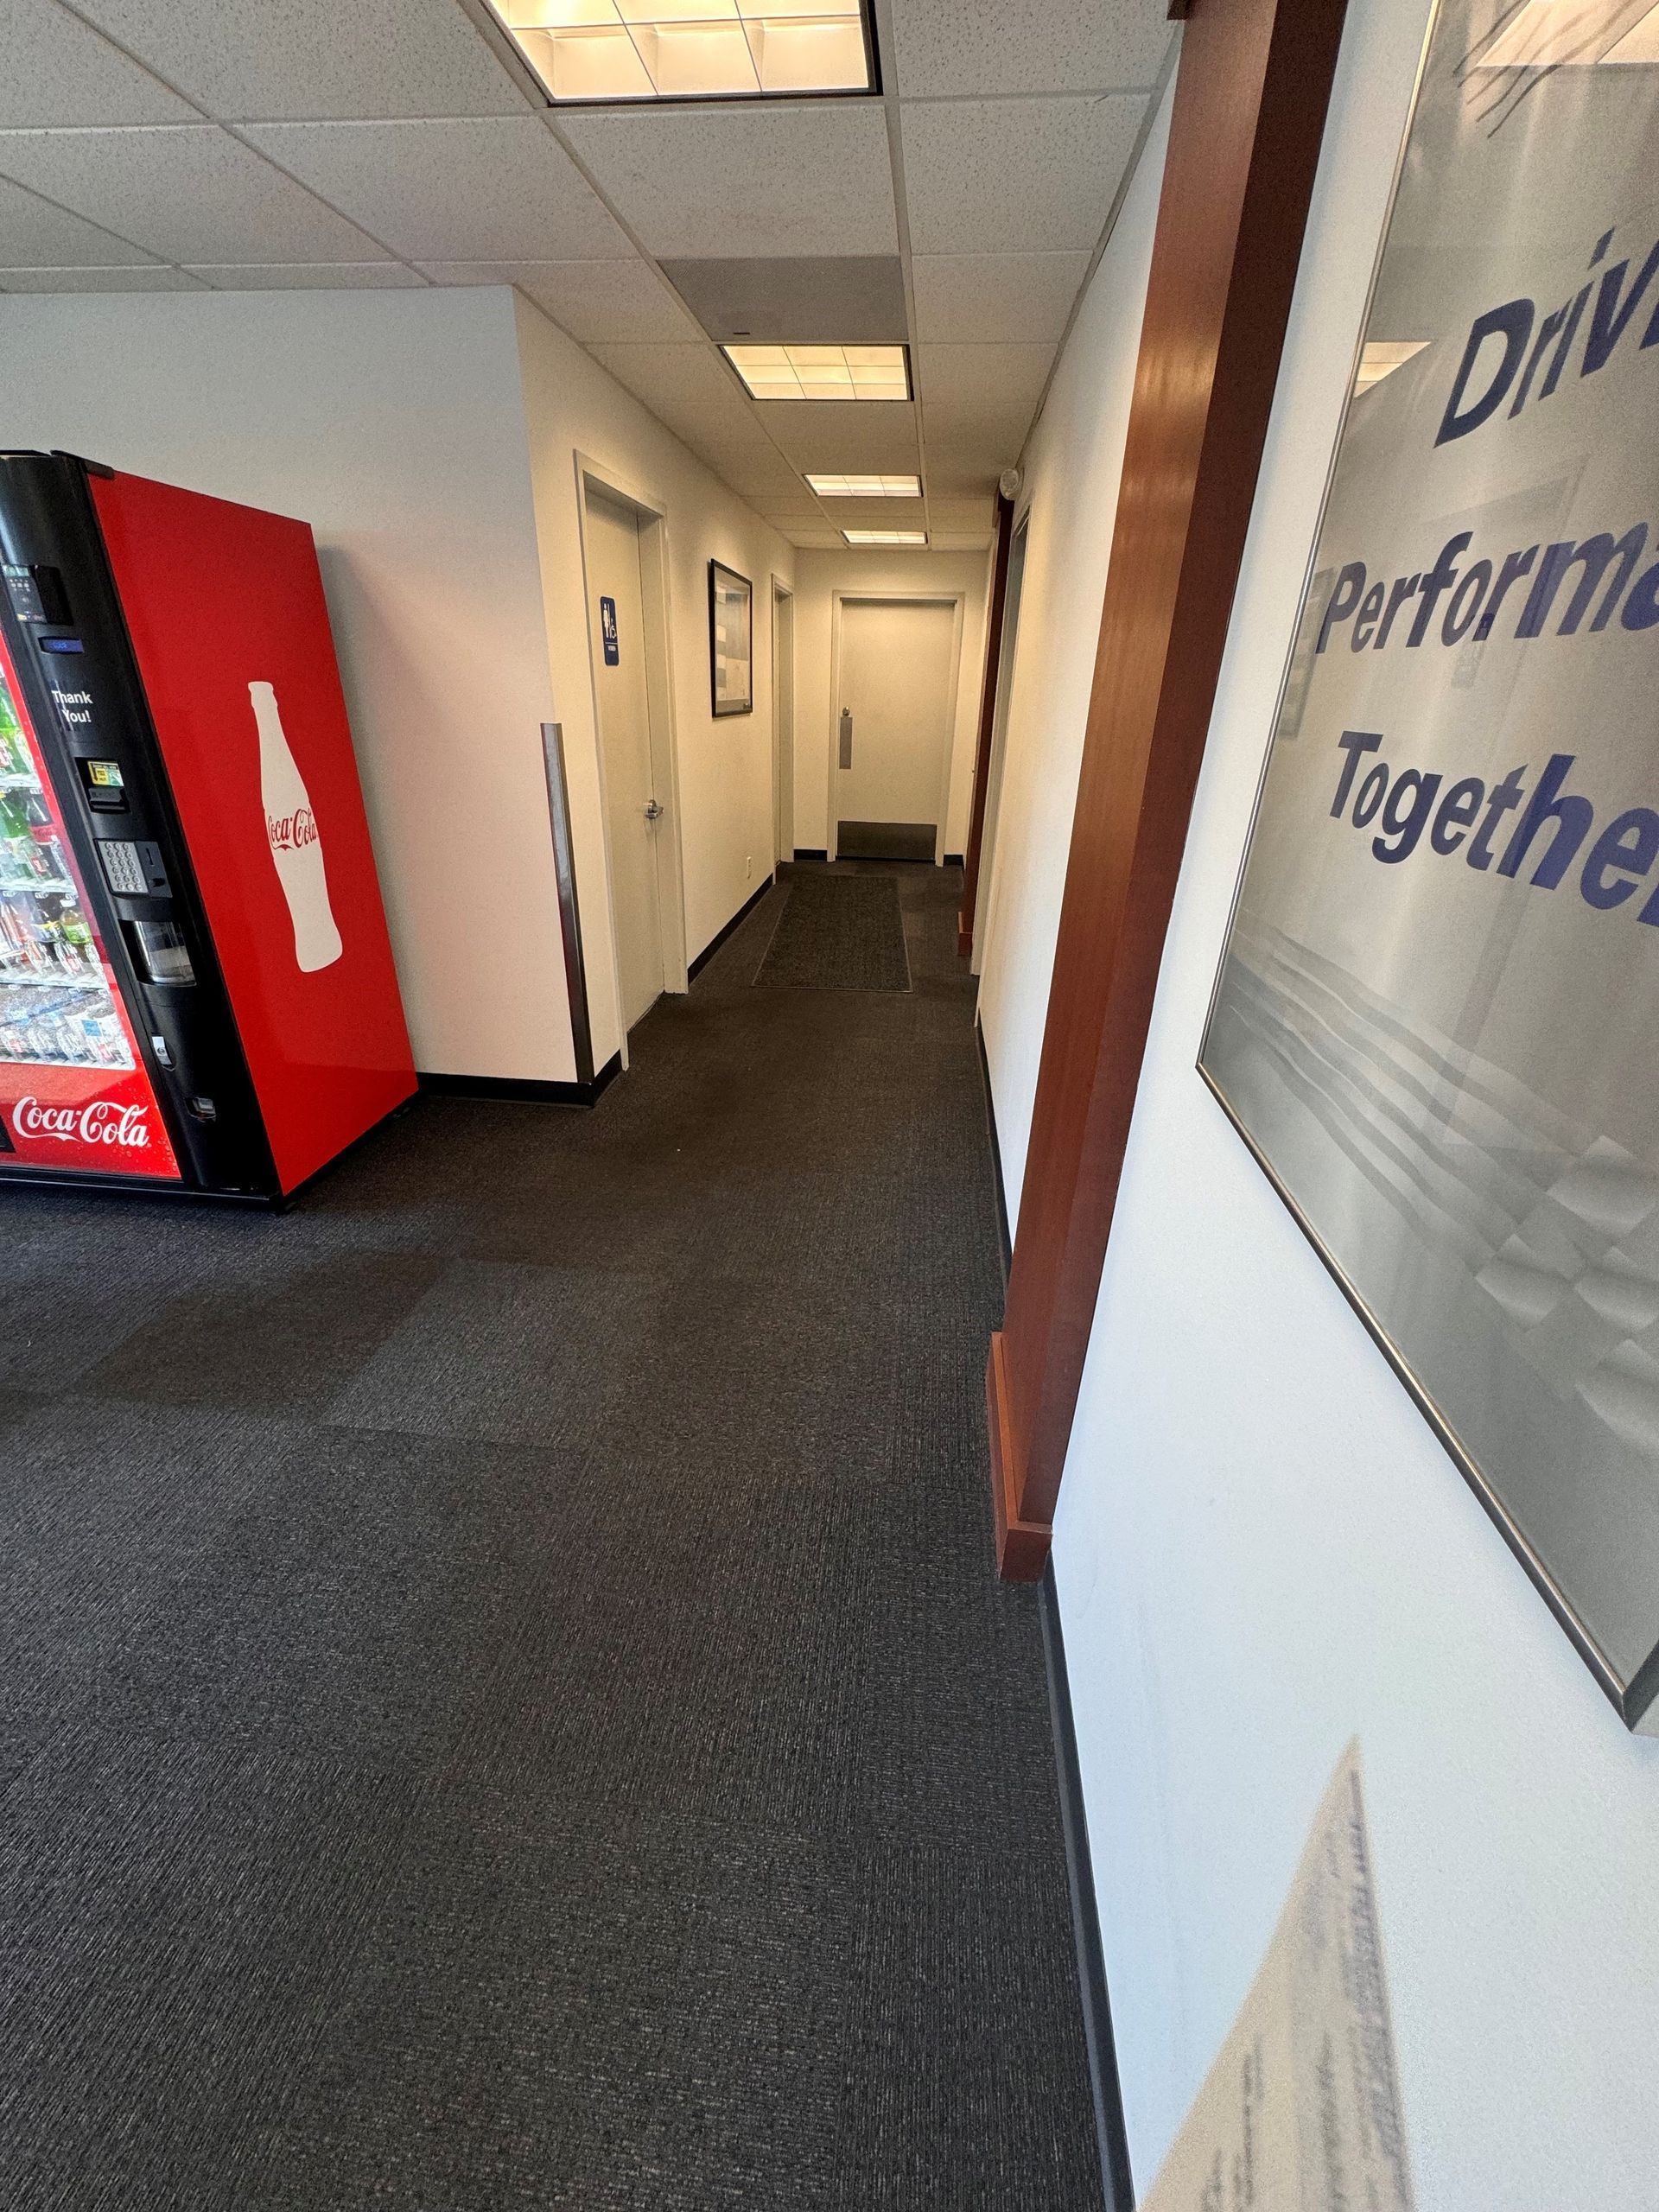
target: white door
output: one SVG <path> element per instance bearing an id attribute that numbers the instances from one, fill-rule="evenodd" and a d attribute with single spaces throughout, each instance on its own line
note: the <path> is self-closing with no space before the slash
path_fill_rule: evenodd
<path id="1" fill-rule="evenodd" d="M 632 511 L 588 486 L 587 546 L 592 641 L 606 785 L 608 836 L 618 957 L 625 1024 L 632 1028 L 663 992 L 664 982 L 652 751 L 638 520 Z"/>
<path id="2" fill-rule="evenodd" d="M 903 823 L 936 830 L 943 816 L 955 676 L 956 608 L 950 601 L 846 601 L 842 607 L 835 813 L 836 823 Z"/>
<path id="3" fill-rule="evenodd" d="M 792 861 L 794 855 L 794 646 L 792 594 L 775 589 L 773 602 L 774 795 L 774 857 L 780 861 Z"/>

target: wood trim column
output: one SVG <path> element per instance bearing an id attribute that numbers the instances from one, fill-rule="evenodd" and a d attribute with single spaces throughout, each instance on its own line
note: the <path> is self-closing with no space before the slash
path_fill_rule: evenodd
<path id="1" fill-rule="evenodd" d="M 1343 0 L 1192 0 L 1179 63 L 1004 1324 L 992 1344 L 987 1379 L 1000 1571 L 1009 1579 L 1034 1579 L 1046 1562 L 1165 940 L 1255 486 L 1343 22 Z"/>
<path id="2" fill-rule="evenodd" d="M 969 829 L 964 853 L 963 899 L 958 915 L 958 956 L 970 955 L 986 810 L 1004 626 L 1014 504 L 999 490 L 994 563 L 988 610 L 986 652 Z"/>

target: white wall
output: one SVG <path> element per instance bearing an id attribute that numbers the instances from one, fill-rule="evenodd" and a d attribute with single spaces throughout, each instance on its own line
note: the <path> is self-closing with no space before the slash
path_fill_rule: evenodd
<path id="1" fill-rule="evenodd" d="M 798 554 L 588 355 L 530 303 L 514 296 L 556 708 L 563 727 L 579 847 L 579 876 L 596 1060 L 601 1064 L 618 1043 L 608 984 L 612 952 L 603 887 L 598 746 L 577 510 L 578 452 L 611 483 L 664 513 L 670 613 L 670 656 L 678 769 L 688 958 L 693 958 L 770 874 L 772 864 L 772 578 L 791 582 Z M 707 564 L 711 557 L 751 579 L 753 588 L 754 712 L 715 720 L 711 713 Z"/>
<path id="2" fill-rule="evenodd" d="M 1258 1964 L 1325 1780 L 1351 1735 L 1363 1750 L 1411 2149 L 1425 2212 L 1650 2212 L 1659 2196 L 1659 2109 L 1652 2092 L 1659 2015 L 1659 1745 L 1629 1737 L 1199 1081 L 1193 1067 L 1424 29 L 1424 0 L 1378 0 L 1351 13 L 1285 361 L 1158 999 L 1057 1525 L 1055 1554 L 1113 2011 L 1137 2179 L 1147 2187 Z M 1021 991 L 1045 976 L 1052 911 L 1025 868 L 1001 915 L 997 1108 L 1017 1157 L 1034 1064 L 1032 1012 L 1015 1018 L 1012 945 L 1027 943 Z M 1103 415 L 1120 404 L 1121 354 L 1100 346 L 1093 375 Z M 1029 591 L 1022 655 L 1045 598 L 1065 586 L 1051 564 Z M 1064 860 L 1065 825 L 1046 817 L 1047 866 Z"/>
<path id="3" fill-rule="evenodd" d="M 980 1019 L 991 1077 L 1010 1221 L 1017 1216 L 1119 487 L 1167 133 L 1170 91 L 1166 91 L 1020 463 L 1025 480 L 1015 512 L 1028 515 L 1026 563 L 1008 701 L 1007 726 L 982 949 Z"/>
<path id="4" fill-rule="evenodd" d="M 744 899 L 746 855 L 763 877 L 769 864 L 771 789 L 769 570 L 788 574 L 792 551 L 582 351 L 504 287 L 375 292 L 14 296 L 0 301 L 0 378 L 9 444 L 78 450 L 121 468 L 303 518 L 315 528 L 417 1065 L 429 1071 L 564 1081 L 575 1075 L 539 733 L 543 720 L 563 719 L 570 747 L 595 1052 L 601 1065 L 616 1045 L 588 633 L 583 610 L 574 455 L 579 447 L 666 504 L 685 855 L 688 951 L 693 956 Z M 757 712 L 715 725 L 709 715 L 705 558 L 712 552 L 756 579 Z"/>
<path id="5" fill-rule="evenodd" d="M 831 758 L 839 702 L 832 697 L 832 620 L 835 593 L 904 596 L 963 596 L 963 614 L 944 851 L 963 853 L 968 830 L 985 645 L 984 628 L 990 563 L 987 551 L 800 550 L 796 557 L 795 843 L 804 850 L 827 848 Z"/>
<path id="6" fill-rule="evenodd" d="M 547 826 L 538 725 L 551 711 L 535 536 L 508 293 L 423 291 L 10 297 L 0 302 L 0 378 L 10 444 L 78 450 L 116 467 L 303 518 L 315 527 L 417 1064 L 430 1070 L 566 1077 L 574 1071 L 551 885 L 543 883 Z M 486 925 L 481 883 L 498 887 Z"/>

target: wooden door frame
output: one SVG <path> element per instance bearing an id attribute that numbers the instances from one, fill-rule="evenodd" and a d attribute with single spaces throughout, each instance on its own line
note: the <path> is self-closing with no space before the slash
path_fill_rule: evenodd
<path id="1" fill-rule="evenodd" d="M 957 918 L 957 950 L 959 957 L 969 957 L 973 949 L 974 923 L 988 787 L 1014 509 L 1014 501 L 999 487 L 979 724 L 976 750 L 969 830 L 964 849 L 963 893 Z"/>
<path id="2" fill-rule="evenodd" d="M 1003 1328 L 992 1339 L 986 1377 L 999 1569 L 1007 1579 L 1036 1580 L 1046 1565 L 1167 930 L 1255 493 L 1342 29 L 1344 0 L 1192 0 L 1184 29 Z"/>
<path id="3" fill-rule="evenodd" d="M 837 817 L 838 727 L 842 647 L 842 607 L 848 603 L 950 605 L 954 609 L 954 617 L 946 731 L 941 775 L 934 865 L 942 863 L 947 837 L 950 798 L 955 761 L 957 716 L 959 702 L 966 595 L 963 591 L 858 588 L 835 588 L 831 594 L 830 695 L 828 754 L 828 816 L 826 824 L 826 856 L 832 862 L 837 856 Z"/>
<path id="4" fill-rule="evenodd" d="M 975 902 L 967 917 L 970 937 L 968 956 L 970 970 L 976 977 L 982 972 L 986 944 L 994 925 L 998 874 L 998 846 L 1014 679 L 1017 674 L 1018 639 L 1032 511 L 1029 501 L 1016 506 L 1010 538 L 1002 627 L 986 779 L 986 794 Z"/>

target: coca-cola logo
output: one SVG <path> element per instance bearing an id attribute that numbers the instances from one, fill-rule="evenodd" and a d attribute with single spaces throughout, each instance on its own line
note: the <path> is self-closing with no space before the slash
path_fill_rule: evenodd
<path id="1" fill-rule="evenodd" d="M 32 1096 L 19 1098 L 11 1113 L 15 1135 L 133 1150 L 148 1147 L 150 1141 L 148 1110 L 143 1104 L 123 1104 L 109 1099 L 95 1100 L 82 1107 L 43 1104 Z"/>
<path id="2" fill-rule="evenodd" d="M 273 852 L 297 850 L 317 842 L 319 836 L 315 817 L 309 807 L 300 807 L 281 819 L 266 814 L 268 836 Z"/>

